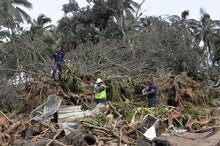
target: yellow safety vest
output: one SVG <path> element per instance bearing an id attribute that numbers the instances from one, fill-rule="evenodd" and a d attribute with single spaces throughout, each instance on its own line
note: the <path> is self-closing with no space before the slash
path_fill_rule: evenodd
<path id="1" fill-rule="evenodd" d="M 100 85 L 103 86 L 105 89 L 103 91 L 99 92 L 96 91 L 97 85 L 95 85 L 94 94 L 95 92 L 95 99 L 106 99 L 107 94 L 106 93 L 106 89 L 104 85 Z"/>

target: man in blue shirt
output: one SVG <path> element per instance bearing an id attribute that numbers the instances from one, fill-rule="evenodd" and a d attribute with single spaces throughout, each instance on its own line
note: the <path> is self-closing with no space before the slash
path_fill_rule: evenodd
<path id="1" fill-rule="evenodd" d="M 63 63 L 65 63 L 64 52 L 63 54 L 62 50 L 60 46 L 57 46 L 56 51 L 53 55 L 53 67 L 52 78 L 55 80 L 56 71 L 58 70 L 59 74 L 59 80 L 61 80 L 62 68 Z"/>
<path id="2" fill-rule="evenodd" d="M 148 95 L 148 107 L 156 107 L 157 103 L 156 88 L 156 86 L 153 82 L 153 78 L 149 78 L 148 83 L 149 85 L 147 89 L 146 87 L 143 91 L 144 96 L 145 95 Z"/>

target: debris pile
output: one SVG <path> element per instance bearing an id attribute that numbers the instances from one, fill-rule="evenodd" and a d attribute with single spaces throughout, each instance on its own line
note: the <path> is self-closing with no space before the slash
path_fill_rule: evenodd
<path id="1" fill-rule="evenodd" d="M 181 106 L 176 108 L 166 106 L 168 83 L 169 73 L 159 78 L 155 78 L 155 82 L 157 86 L 159 102 L 157 108 L 146 108 L 147 98 L 143 96 L 140 96 L 142 87 L 141 85 L 145 81 L 140 79 L 135 79 L 126 76 L 122 77 L 109 77 L 102 73 L 98 73 L 93 75 L 89 74 L 82 74 L 77 71 L 73 71 L 71 68 L 65 67 L 63 75 L 63 81 L 57 82 L 43 77 L 37 81 L 29 82 L 23 90 L 26 103 L 26 106 L 21 115 L 16 117 L 15 115 L 8 116 L 1 112 L 0 115 L 0 139 L 1 145 L 32 145 L 36 144 L 41 145 L 90 145 L 94 144 L 103 145 L 120 145 L 124 144 L 131 145 L 138 145 L 138 139 L 144 135 L 144 133 L 152 127 L 152 121 L 142 123 L 146 118 L 146 114 L 159 120 L 157 126 L 153 126 L 157 137 L 169 132 L 170 128 L 174 126 L 174 131 L 179 132 L 176 127 L 184 129 L 191 132 L 201 132 L 208 129 L 217 129 L 220 119 L 210 106 L 211 102 L 203 88 L 202 84 L 188 77 L 186 73 L 178 74 L 176 79 L 180 87 Z M 94 105 L 93 100 L 93 90 L 91 84 L 97 77 L 102 77 L 107 85 L 108 101 L 105 105 Z M 47 105 L 54 96 L 61 100 L 52 101 L 57 102 L 56 107 L 60 107 L 50 111 Z"/>

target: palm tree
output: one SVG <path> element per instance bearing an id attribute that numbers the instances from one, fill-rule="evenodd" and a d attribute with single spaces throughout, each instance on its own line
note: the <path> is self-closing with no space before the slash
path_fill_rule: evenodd
<path id="1" fill-rule="evenodd" d="M 25 21 L 30 21 L 30 16 L 20 7 L 24 7 L 29 9 L 32 8 L 32 4 L 26 0 L 1 0 L 0 3 L 0 11 L 1 25 L 9 29 L 10 30 L 12 35 L 11 35 L 10 39 L 13 47 L 14 53 L 16 56 L 16 61 L 17 71 L 19 75 L 19 83 L 21 83 L 22 82 L 21 77 L 21 73 L 20 68 L 21 70 L 20 60 L 18 54 L 18 50 L 14 39 L 16 38 L 16 31 L 17 27 L 19 31 L 20 27 L 20 23 L 22 23 Z"/>
<path id="2" fill-rule="evenodd" d="M 24 7 L 29 9 L 32 8 L 32 4 L 26 0 L 1 0 L 0 3 L 0 17 L 3 18 L 1 22 L 2 25 L 10 29 L 11 29 L 12 33 L 13 33 L 14 28 L 20 24 L 18 23 L 23 23 L 25 21 L 30 21 L 30 16 L 20 7 Z"/>
<path id="3" fill-rule="evenodd" d="M 186 20 L 189 15 L 189 10 L 184 10 L 181 14 L 181 16 L 182 20 Z"/>
<path id="4" fill-rule="evenodd" d="M 216 58 L 216 52 L 218 55 L 218 50 L 215 50 L 219 47 L 218 46 L 220 40 L 218 36 L 219 36 L 220 28 L 220 21 L 218 20 L 212 20 L 210 16 L 205 10 L 201 8 L 200 10 L 200 14 L 201 16 L 200 20 L 190 19 L 186 19 L 186 18 L 189 14 L 189 12 L 187 11 L 182 12 L 182 20 L 185 25 L 186 29 L 187 27 L 189 31 L 193 37 L 193 43 L 194 43 L 196 48 L 199 48 L 203 50 L 203 54 L 206 59 L 204 59 L 204 64 L 205 66 L 209 66 L 210 64 L 215 62 Z"/>
<path id="5" fill-rule="evenodd" d="M 136 2 L 133 0 L 107 0 L 105 4 L 106 8 L 111 10 L 113 14 L 113 16 L 116 20 L 118 26 L 121 31 L 123 36 L 125 35 L 126 29 L 127 29 L 129 24 L 127 23 L 133 23 L 135 20 L 135 14 L 134 14 L 136 9 L 138 9 L 140 5 Z"/>
<path id="6" fill-rule="evenodd" d="M 47 18 L 44 14 L 42 14 L 38 16 L 37 20 L 35 20 L 33 21 L 35 25 L 39 26 L 44 27 L 46 24 L 51 22 L 51 20 L 48 16 Z"/>
<path id="7" fill-rule="evenodd" d="M 47 26 L 45 25 L 51 22 L 51 20 L 48 16 L 47 18 L 44 14 L 41 14 L 41 16 L 40 14 L 36 20 L 34 19 L 32 23 L 31 21 L 31 27 L 30 32 L 32 32 L 34 38 L 35 37 L 40 35 L 44 35 L 42 34 L 44 33 L 46 29 L 54 27 L 54 25 L 47 25 Z"/>
<path id="8" fill-rule="evenodd" d="M 43 14 L 40 14 L 37 19 L 34 19 L 31 23 L 31 27 L 30 31 L 27 31 L 26 34 L 28 35 L 31 42 L 30 44 L 30 48 L 34 53 L 32 54 L 32 58 L 39 58 L 38 59 L 38 60 L 46 62 L 44 58 L 46 55 L 46 57 L 50 55 L 52 47 L 51 45 L 53 45 L 57 38 L 56 39 L 56 35 L 54 35 L 54 33 L 56 30 L 55 26 L 53 25 L 46 25 L 51 22 L 51 19 Z M 41 45 L 42 45 L 41 47 L 37 46 L 39 45 L 39 40 L 42 40 Z M 33 59 L 33 61 L 35 61 L 37 60 Z"/>

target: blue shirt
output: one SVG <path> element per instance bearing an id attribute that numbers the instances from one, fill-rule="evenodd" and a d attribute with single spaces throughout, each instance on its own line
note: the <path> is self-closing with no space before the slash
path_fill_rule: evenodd
<path id="1" fill-rule="evenodd" d="M 147 91 L 148 92 L 149 92 L 153 89 L 155 92 L 148 95 L 148 98 L 156 98 L 156 85 L 153 83 L 151 83 L 148 88 Z"/>
<path id="2" fill-rule="evenodd" d="M 60 52 L 55 52 L 53 56 L 55 60 L 55 62 L 63 62 L 64 57 L 64 53 L 62 51 Z"/>

